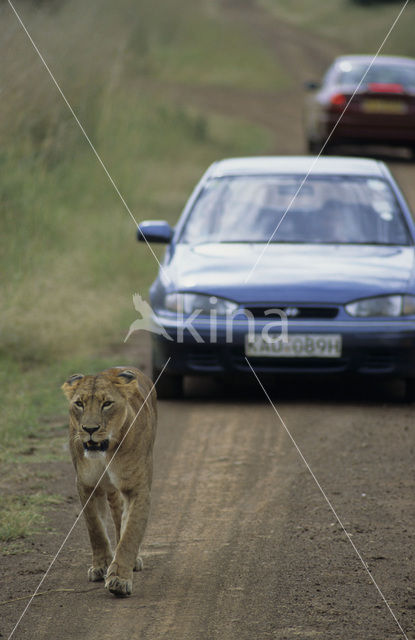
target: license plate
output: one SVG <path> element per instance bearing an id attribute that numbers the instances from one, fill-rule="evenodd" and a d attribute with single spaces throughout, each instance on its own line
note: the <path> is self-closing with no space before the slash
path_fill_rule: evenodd
<path id="1" fill-rule="evenodd" d="M 277 336 L 272 341 L 272 336 L 266 337 L 259 334 L 252 337 L 248 335 L 245 336 L 245 355 L 251 357 L 292 358 L 337 358 L 341 357 L 342 351 L 342 336 L 339 334 L 294 334 L 288 336 L 288 341 L 284 342 L 281 336 Z"/>
<path id="2" fill-rule="evenodd" d="M 390 101 L 379 99 L 367 99 L 362 102 L 362 109 L 365 113 L 369 113 L 402 114 L 406 113 L 408 109 L 406 104 L 401 101 Z"/>

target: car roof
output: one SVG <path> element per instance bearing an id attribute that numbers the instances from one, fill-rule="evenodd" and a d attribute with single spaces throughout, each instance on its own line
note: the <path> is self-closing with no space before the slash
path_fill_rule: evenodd
<path id="1" fill-rule="evenodd" d="M 392 65 L 400 65 L 404 64 L 415 65 L 415 59 L 413 58 L 402 56 L 384 56 L 362 55 L 354 54 L 352 55 L 343 55 L 336 58 L 335 61 L 336 64 L 340 62 L 346 61 L 366 63 L 374 65 L 384 64 L 386 63 Z"/>
<path id="2" fill-rule="evenodd" d="M 220 177 L 232 175 L 302 174 L 321 175 L 360 175 L 384 178 L 387 173 L 384 163 L 376 160 L 362 158 L 340 157 L 288 156 L 270 156 L 266 157 L 248 157 L 224 159 L 213 164 L 207 172 L 207 177 Z"/>

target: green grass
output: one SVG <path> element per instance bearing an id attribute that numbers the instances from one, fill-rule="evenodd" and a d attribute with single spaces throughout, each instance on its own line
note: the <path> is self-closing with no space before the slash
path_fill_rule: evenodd
<path id="1" fill-rule="evenodd" d="M 44 517 L 43 512 L 48 508 L 61 502 L 60 496 L 47 494 L 38 492 L 28 496 L 12 495 L 4 496 L 0 497 L 0 551 L 4 553 L 11 553 L 24 550 L 23 540 L 38 532 L 44 528 Z"/>
<path id="2" fill-rule="evenodd" d="M 162 79 L 194 85 L 214 85 L 255 89 L 267 89 L 271 86 L 283 86 L 290 81 L 280 66 L 271 57 L 267 48 L 254 38 L 252 32 L 230 23 L 221 21 L 220 8 L 215 9 L 212 2 L 208 11 L 200 12 L 200 4 L 192 7 L 188 5 L 184 10 L 180 20 L 169 18 L 170 38 L 161 38 L 154 44 L 148 46 L 147 54 L 150 60 L 149 64 L 155 76 Z"/>
<path id="3" fill-rule="evenodd" d="M 375 53 L 378 49 L 393 23 L 403 5 L 403 0 L 394 2 L 378 0 L 368 5 L 361 5 L 351 0 L 259 0 L 260 4 L 271 12 L 274 17 L 286 20 L 304 29 L 335 41 L 339 47 L 343 48 L 342 53 Z M 415 56 L 415 41 L 413 37 L 413 26 L 415 18 L 415 6 L 410 2 L 384 46 L 381 54 Z"/>

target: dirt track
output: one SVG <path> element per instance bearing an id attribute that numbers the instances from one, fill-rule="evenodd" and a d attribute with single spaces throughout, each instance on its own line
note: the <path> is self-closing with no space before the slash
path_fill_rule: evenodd
<path id="1" fill-rule="evenodd" d="M 145 571 L 135 575 L 133 597 L 116 600 L 99 585 L 86 582 L 89 551 L 84 523 L 76 527 L 41 588 L 45 594 L 36 597 L 12 638 L 20 639 L 71 640 L 78 638 L 93 640 L 118 637 L 151 640 L 248 640 L 321 638 L 325 640 L 390 640 L 404 637 L 279 420 L 253 379 L 250 387 L 225 398 L 221 390 L 192 387 L 186 402 L 160 402 L 160 422 L 157 440 L 152 514 L 144 545 Z M 407 635 L 415 639 L 414 484 L 414 408 L 399 403 L 399 385 L 363 385 L 327 380 L 304 382 L 293 381 L 272 390 L 277 408 Z M 53 490 L 68 498 L 49 515 L 54 532 L 34 541 L 35 553 L 3 559 L 0 636 L 6 639 L 79 512 L 71 463 L 57 468 Z M 299 103 L 300 91 L 294 88 L 287 94 L 244 95 L 203 89 L 185 97 L 195 102 L 208 100 L 213 109 L 254 119 L 273 126 L 276 152 L 303 152 Z M 235 15 L 275 44 L 276 56 L 296 68 L 319 72 L 336 52 L 334 45 L 320 42 L 284 25 L 272 25 L 251 11 Z M 414 165 L 396 162 L 391 165 L 415 210 Z M 140 362 L 148 363 L 146 343 L 139 339 L 129 348 L 140 348 Z"/>
<path id="2" fill-rule="evenodd" d="M 253 385 L 242 401 L 237 393 L 228 399 L 211 389 L 204 398 L 188 398 L 185 404 L 162 402 L 156 456 L 153 509 L 144 547 L 145 571 L 135 576 L 133 597 L 125 600 L 114 599 L 102 587 L 85 581 L 90 552 L 83 523 L 77 526 L 40 590 L 49 592 L 34 599 L 14 637 L 68 640 L 118 637 L 179 640 L 222 639 L 310 638 L 379 640 L 403 637 L 271 407 Z M 414 613 L 413 504 L 413 409 L 398 402 L 399 389 L 389 386 L 363 390 L 349 383 L 341 389 L 334 380 L 292 388 L 288 384 L 274 393 L 278 409 L 410 639 L 415 637 Z M 36 543 L 36 552 L 20 558 L 6 557 L 6 577 L 2 601 L 26 595 L 35 588 L 79 511 L 70 464 L 59 470 L 54 489 L 69 497 L 66 504 L 58 507 L 51 518 L 55 533 Z M 26 600 L 0 605 L 4 617 L 3 637 L 7 637 Z M 10 579 L 11 571 L 18 573 L 18 582 Z"/>

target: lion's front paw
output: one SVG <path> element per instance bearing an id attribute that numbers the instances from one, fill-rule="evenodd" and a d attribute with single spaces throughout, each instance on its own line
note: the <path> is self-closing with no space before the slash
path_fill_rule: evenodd
<path id="1" fill-rule="evenodd" d="M 105 577 L 107 569 L 107 566 L 98 567 L 92 566 L 88 569 L 88 580 L 92 582 L 101 581 L 103 581 Z"/>
<path id="2" fill-rule="evenodd" d="M 105 588 L 109 590 L 112 593 L 117 596 L 126 596 L 131 595 L 132 591 L 132 580 L 124 579 L 116 575 L 111 575 L 106 578 L 105 584 Z"/>
<path id="3" fill-rule="evenodd" d="M 142 571 L 143 569 L 143 561 L 141 557 L 142 556 L 138 556 L 135 562 L 133 569 L 135 571 Z"/>

